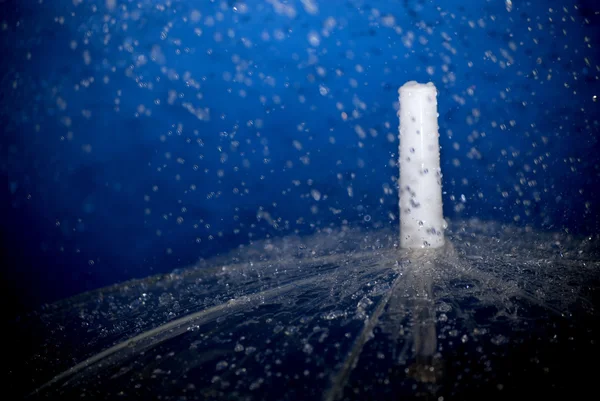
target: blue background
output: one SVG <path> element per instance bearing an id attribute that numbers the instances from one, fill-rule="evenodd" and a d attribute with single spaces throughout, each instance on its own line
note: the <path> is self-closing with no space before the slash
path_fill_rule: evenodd
<path id="1" fill-rule="evenodd" d="M 600 7 L 592 1 L 541 0 L 517 2 L 475 0 L 433 1 L 133 1 L 6 1 L 0 0 L 0 185 L 3 300 L 19 311 L 101 286 L 181 268 L 255 240 L 292 234 L 307 235 L 325 227 L 362 226 L 370 230 L 389 224 L 397 226 L 397 90 L 406 80 L 433 81 L 438 88 L 445 214 L 451 220 L 475 217 L 544 230 L 566 230 L 578 235 L 594 235 L 599 229 L 597 189 L 600 184 L 598 102 Z"/>

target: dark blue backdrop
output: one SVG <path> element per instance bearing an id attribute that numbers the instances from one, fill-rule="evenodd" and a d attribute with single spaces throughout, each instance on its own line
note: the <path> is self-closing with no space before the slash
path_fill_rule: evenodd
<path id="1" fill-rule="evenodd" d="M 593 1 L 539 0 L 524 2 L 474 0 L 436 1 L 289 0 L 244 1 L 126 1 L 112 0 L 0 1 L 1 72 L 0 87 L 0 183 L 3 298 L 17 310 L 131 278 L 172 271 L 253 240 L 293 233 L 308 234 L 323 227 L 396 225 L 397 88 L 408 80 L 433 81 L 438 88 L 444 181 L 444 210 L 449 219 L 476 217 L 545 230 L 568 230 L 578 235 L 598 232 L 598 142 L 599 8 Z"/>

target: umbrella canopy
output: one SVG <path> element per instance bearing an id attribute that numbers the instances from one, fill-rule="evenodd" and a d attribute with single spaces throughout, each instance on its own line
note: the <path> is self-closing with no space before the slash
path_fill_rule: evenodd
<path id="1" fill-rule="evenodd" d="M 599 317 L 594 305 L 597 301 L 600 261 L 598 238 L 575 238 L 566 234 L 538 232 L 474 220 L 452 223 L 445 247 L 426 251 L 399 250 L 395 231 L 327 230 L 310 237 L 291 237 L 257 242 L 225 256 L 179 272 L 134 281 L 88 293 L 47 307 L 44 311 L 23 321 L 17 329 L 34 332 L 38 340 L 22 363 L 33 399 L 87 397 L 98 399 L 130 398 L 193 399 L 396 399 L 400 397 L 446 399 L 502 398 L 521 394 L 524 388 L 533 388 L 540 397 L 585 390 L 593 385 L 592 371 L 572 368 L 594 351 Z"/>

